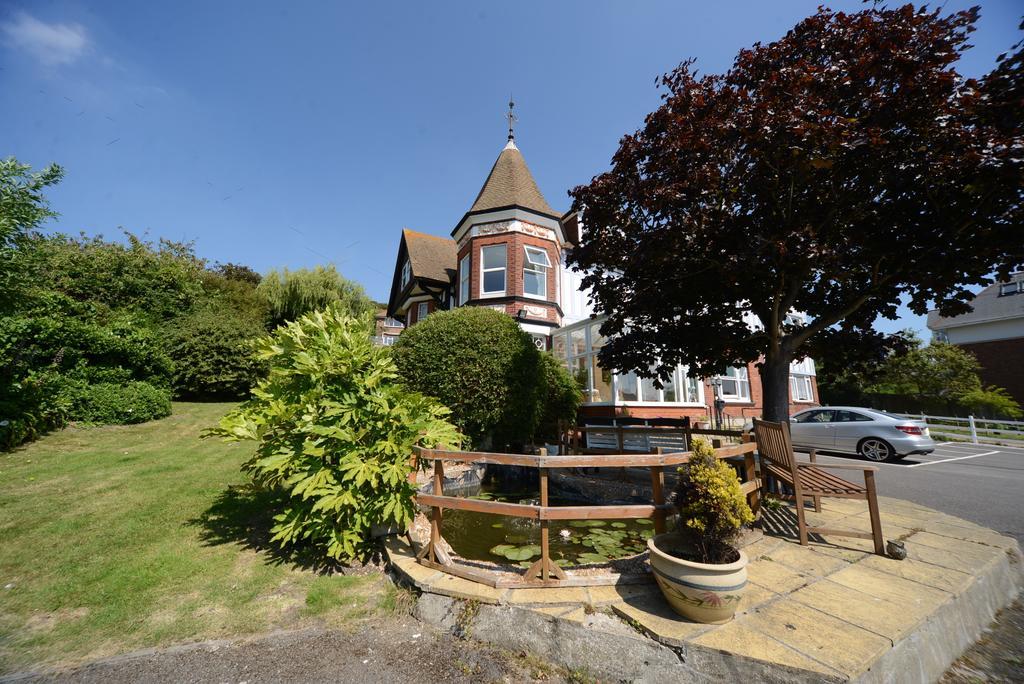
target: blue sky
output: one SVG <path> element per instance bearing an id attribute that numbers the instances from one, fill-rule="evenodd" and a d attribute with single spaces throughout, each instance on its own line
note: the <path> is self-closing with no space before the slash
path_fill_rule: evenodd
<path id="1" fill-rule="evenodd" d="M 815 8 L 819 1 L 751 2 L 282 3 L 278 2 L 15 2 L 0 8 L 0 152 L 39 167 L 54 160 L 67 168 L 66 180 L 49 195 L 60 216 L 48 229 L 118 237 L 120 227 L 151 236 L 193 241 L 203 258 L 249 264 L 260 271 L 332 262 L 379 300 L 387 297 L 401 227 L 446 235 L 468 208 L 505 141 L 505 106 L 511 92 L 517 104 L 517 141 L 549 202 L 559 211 L 568 207 L 567 190 L 606 169 L 621 135 L 636 129 L 660 100 L 654 78 L 691 56 L 705 73 L 726 70 L 739 48 L 776 38 Z M 960 71 L 979 76 L 1018 40 L 1019 1 L 981 1 L 982 17 Z M 882 329 L 924 328 L 920 318 L 880 323 Z M 858 9 L 860 2 L 836 2 L 834 9 Z M 974 4 L 948 1 L 946 11 Z"/>

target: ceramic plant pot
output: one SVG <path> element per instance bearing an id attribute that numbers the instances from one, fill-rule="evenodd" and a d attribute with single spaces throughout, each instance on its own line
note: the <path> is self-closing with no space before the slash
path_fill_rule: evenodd
<path id="1" fill-rule="evenodd" d="M 748 558 L 742 551 L 738 551 L 740 559 L 730 564 L 705 564 L 688 561 L 663 551 L 684 544 L 676 534 L 659 534 L 648 541 L 651 564 L 655 578 L 663 594 L 675 612 L 686 618 L 700 623 L 719 624 L 731 620 L 736 611 L 746 583 Z"/>

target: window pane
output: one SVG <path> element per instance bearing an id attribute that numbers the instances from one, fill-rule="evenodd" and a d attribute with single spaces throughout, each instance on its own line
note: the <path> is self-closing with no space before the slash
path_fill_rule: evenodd
<path id="1" fill-rule="evenodd" d="M 590 401 L 589 383 L 588 374 L 588 367 L 586 357 L 582 357 L 573 360 L 570 367 L 570 371 L 584 395 L 585 401 Z"/>
<path id="2" fill-rule="evenodd" d="M 500 292 L 505 290 L 505 272 L 502 270 L 498 271 L 492 271 L 484 272 L 483 279 L 483 291 L 488 293 L 493 292 Z"/>
<path id="3" fill-rule="evenodd" d="M 591 357 L 594 382 L 594 391 L 592 395 L 592 401 L 601 402 L 612 402 L 612 376 L 611 372 L 601 368 L 596 355 Z"/>
<path id="4" fill-rule="evenodd" d="M 700 395 L 698 387 L 700 382 L 699 378 L 694 378 L 687 376 L 685 379 L 686 392 L 685 401 L 689 403 L 698 403 Z"/>
<path id="5" fill-rule="evenodd" d="M 550 261 L 545 250 L 537 248 L 526 247 L 525 250 L 527 263 L 540 267 L 550 267 Z"/>
<path id="6" fill-rule="evenodd" d="M 546 280 L 545 273 L 528 270 L 524 270 L 524 293 L 538 296 L 546 297 Z"/>
<path id="7" fill-rule="evenodd" d="M 500 268 L 504 268 L 506 265 L 505 245 L 495 245 L 482 247 L 483 263 L 483 269 Z"/>
<path id="8" fill-rule="evenodd" d="M 618 374 L 616 378 L 619 401 L 638 401 L 638 388 L 637 377 L 633 372 L 626 374 Z"/>
<path id="9" fill-rule="evenodd" d="M 585 339 L 585 331 L 582 329 L 577 329 L 570 332 L 570 354 L 574 356 L 582 354 L 586 352 Z"/>
<path id="10" fill-rule="evenodd" d="M 640 378 L 640 392 L 641 400 L 647 402 L 659 402 L 659 391 L 655 386 L 653 378 Z"/>
<path id="11" fill-rule="evenodd" d="M 668 380 L 663 381 L 663 401 L 668 402 L 675 402 L 679 401 L 676 395 L 676 378 L 677 372 L 673 372 L 671 376 Z"/>
<path id="12" fill-rule="evenodd" d="M 594 324 L 590 326 L 591 348 L 595 350 L 603 346 L 605 339 L 599 332 L 600 324 Z"/>
<path id="13" fill-rule="evenodd" d="M 566 352 L 567 348 L 565 335 L 554 335 L 552 338 L 552 350 L 554 355 L 560 360 L 564 360 L 566 356 Z"/>
<path id="14" fill-rule="evenodd" d="M 722 379 L 721 391 L 723 395 L 734 396 L 738 396 L 739 392 L 737 380 L 726 379 Z"/>

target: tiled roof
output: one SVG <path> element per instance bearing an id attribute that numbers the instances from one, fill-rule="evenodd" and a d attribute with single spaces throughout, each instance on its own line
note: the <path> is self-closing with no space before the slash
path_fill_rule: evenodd
<path id="1" fill-rule="evenodd" d="M 551 208 L 539 189 L 520 152 L 513 141 L 509 141 L 500 154 L 469 212 L 477 212 L 504 207 L 517 206 L 551 216 L 558 216 L 558 212 Z"/>
<path id="2" fill-rule="evenodd" d="M 404 229 L 403 234 L 412 268 L 412 273 L 414 277 L 446 282 L 450 281 L 455 271 L 457 259 L 457 246 L 455 241 L 449 238 L 441 237 L 415 231 Z"/>
<path id="3" fill-rule="evenodd" d="M 954 317 L 941 317 L 937 310 L 929 311 L 927 318 L 927 325 L 929 329 L 936 330 L 995 320 L 1024 317 L 1024 293 L 1000 296 L 1000 284 L 996 283 L 987 287 L 978 293 L 971 302 L 974 311 Z M 1024 274 L 1015 274 L 1011 280 L 1024 279 Z"/>

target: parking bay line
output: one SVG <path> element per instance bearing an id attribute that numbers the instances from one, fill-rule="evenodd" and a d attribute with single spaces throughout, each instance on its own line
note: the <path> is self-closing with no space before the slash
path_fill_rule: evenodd
<path id="1" fill-rule="evenodd" d="M 1001 453 L 999 450 L 992 451 L 978 454 L 973 454 L 959 457 L 925 462 L 917 463 L 912 465 L 904 466 L 907 468 L 915 468 L 924 466 L 970 459 Z"/>

